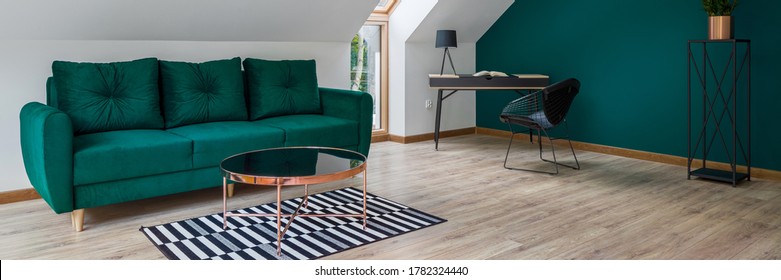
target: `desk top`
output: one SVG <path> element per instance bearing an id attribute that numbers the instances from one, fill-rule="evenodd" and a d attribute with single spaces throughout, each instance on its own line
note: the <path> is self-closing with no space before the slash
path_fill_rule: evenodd
<path id="1" fill-rule="evenodd" d="M 475 77 L 470 74 L 460 74 L 462 75 L 446 74 L 442 75 L 438 74 L 429 74 L 429 88 L 436 89 L 465 90 L 486 90 L 541 89 L 549 85 L 549 76 L 538 74 L 513 74 L 506 77 L 497 77 L 485 76 Z"/>

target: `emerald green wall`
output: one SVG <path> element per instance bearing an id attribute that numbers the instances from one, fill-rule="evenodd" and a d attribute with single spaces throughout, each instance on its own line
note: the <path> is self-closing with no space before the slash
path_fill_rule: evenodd
<path id="1" fill-rule="evenodd" d="M 517 0 L 477 43 L 477 70 L 495 70 L 511 73 L 538 73 L 550 75 L 552 82 L 575 76 L 582 84 L 581 93 L 577 96 L 568 118 L 572 139 L 578 141 L 686 157 L 687 145 L 687 40 L 704 39 L 707 34 L 707 17 L 698 0 L 627 1 L 623 0 L 584 1 L 576 0 L 551 0 L 543 1 Z M 775 15 L 781 8 L 781 1 L 741 1 L 735 12 L 736 38 L 752 39 L 752 166 L 781 171 L 781 72 L 781 16 Z M 499 122 L 498 116 L 505 104 L 519 95 L 512 92 L 477 92 L 477 127 L 508 130 L 506 125 Z"/>

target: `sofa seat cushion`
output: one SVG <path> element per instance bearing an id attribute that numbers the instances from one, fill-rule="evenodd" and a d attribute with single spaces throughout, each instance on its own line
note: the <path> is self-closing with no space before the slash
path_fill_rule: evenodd
<path id="1" fill-rule="evenodd" d="M 227 122 L 216 122 L 196 124 L 169 129 L 167 131 L 192 140 L 193 142 L 193 164 L 194 168 L 210 167 L 219 165 L 221 161 L 230 156 L 244 152 L 268 148 L 283 146 L 285 137 L 284 131 L 276 127 L 258 125 L 245 121 L 229 121 Z"/>
<path id="2" fill-rule="evenodd" d="M 190 169 L 192 168 L 192 140 L 161 130 L 121 130 L 81 135 L 74 138 L 74 186 L 166 173 Z"/>
<path id="3" fill-rule="evenodd" d="M 53 62 L 52 66 L 53 76 L 57 94 L 57 107 L 70 116 L 75 134 L 83 134 L 106 131 L 133 129 L 155 129 L 164 127 L 159 103 L 158 78 L 158 62 L 156 58 L 147 58 L 125 62 L 101 63 L 83 63 L 60 61 Z"/>
<path id="4" fill-rule="evenodd" d="M 359 140 L 359 135 L 358 124 L 356 121 L 321 115 L 313 114 L 305 115 L 292 115 L 269 118 L 253 122 L 254 124 L 272 126 L 285 130 L 285 146 L 289 147 L 302 146 L 341 147 L 348 147 L 357 145 Z"/>

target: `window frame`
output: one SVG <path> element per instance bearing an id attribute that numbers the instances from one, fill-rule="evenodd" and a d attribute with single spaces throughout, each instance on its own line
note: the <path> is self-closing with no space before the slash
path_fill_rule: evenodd
<path id="1" fill-rule="evenodd" d="M 389 15 L 395 7 L 398 1 L 399 0 L 389 0 L 387 4 L 384 7 L 380 8 L 375 8 L 373 12 L 373 14 L 380 14 Z"/>
<path id="2" fill-rule="evenodd" d="M 389 0 L 388 4 L 383 8 L 374 10 L 374 11 L 363 25 L 375 25 L 380 26 L 380 41 L 381 61 L 380 72 L 381 70 L 380 83 L 380 129 L 374 129 L 372 132 L 372 142 L 386 141 L 390 139 L 389 130 L 389 45 L 388 40 L 389 16 L 400 0 Z"/>
<path id="3" fill-rule="evenodd" d="M 378 138 L 376 141 L 380 141 L 384 138 L 388 138 L 389 115 L 388 96 L 389 87 L 388 46 L 388 21 L 367 20 L 364 25 L 380 26 L 380 72 L 379 98 L 380 104 L 379 108 L 380 112 L 380 118 L 379 129 L 373 129 L 372 134 L 373 141 Z"/>

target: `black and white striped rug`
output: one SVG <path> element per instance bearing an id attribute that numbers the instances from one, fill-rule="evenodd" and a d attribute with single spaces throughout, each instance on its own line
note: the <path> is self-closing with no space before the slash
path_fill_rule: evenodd
<path id="1" fill-rule="evenodd" d="M 140 229 L 168 259 L 315 259 L 374 242 L 441 223 L 446 220 L 371 194 L 367 194 L 367 230 L 363 229 L 361 218 L 343 217 L 297 217 L 282 239 L 282 257 L 276 255 L 276 217 L 228 217 L 228 229 L 222 230 L 223 221 L 221 213 L 175 222 Z M 301 209 L 301 213 L 361 213 L 363 205 L 362 200 L 363 192 L 352 187 L 309 195 L 308 209 Z M 276 213 L 276 202 L 233 211 L 233 213 Z M 282 201 L 283 213 L 292 213 L 301 201 L 301 197 Z M 287 222 L 287 218 L 283 218 L 283 225 Z"/>

